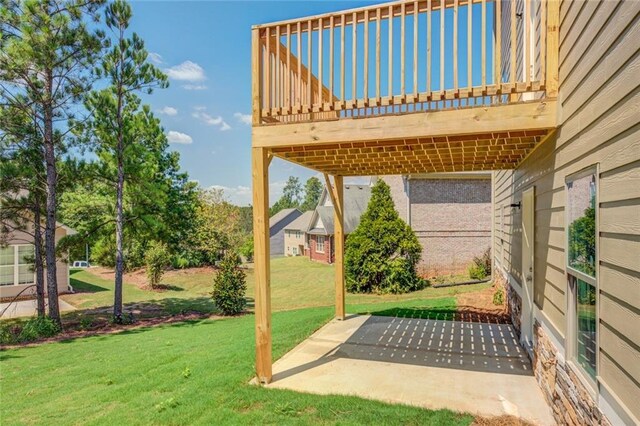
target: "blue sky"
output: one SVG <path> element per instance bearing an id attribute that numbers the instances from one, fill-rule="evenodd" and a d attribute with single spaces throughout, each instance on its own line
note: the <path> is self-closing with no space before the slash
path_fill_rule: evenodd
<path id="1" fill-rule="evenodd" d="M 196 1 L 189 2 L 159 1 L 133 1 L 132 5 L 134 14 L 131 26 L 145 41 L 150 57 L 170 78 L 170 87 L 145 98 L 162 121 L 172 147 L 180 153 L 182 168 L 203 187 L 217 186 L 223 188 L 228 198 L 237 205 L 251 204 L 251 181 L 250 158 L 251 134 L 250 120 L 251 108 L 251 25 L 302 17 L 379 3 L 380 1 Z M 270 167 L 271 204 L 279 197 L 287 177 L 291 175 L 299 177 L 303 182 L 315 172 L 275 158 Z M 459 53 L 460 69 L 466 68 L 466 28 L 461 24 Z M 439 84 L 439 53 L 434 55 L 432 79 L 436 88 Z M 478 12 L 474 11 L 474 52 L 480 36 Z M 452 56 L 451 37 L 446 36 L 445 55 Z M 445 73 L 445 85 L 450 88 L 453 81 L 447 65 Z M 480 76 L 475 64 L 479 57 L 475 54 L 473 76 L 474 84 Z M 439 28 L 433 28 L 434 46 L 439 44 Z M 411 67 L 412 46 L 408 43 L 407 68 Z M 420 55 L 419 67 L 426 67 L 424 55 Z M 383 65 L 381 80 L 386 82 L 386 71 Z M 426 85 L 426 78 L 420 77 L 419 87 Z M 446 15 L 448 29 L 453 17 Z M 461 22 L 465 22 L 466 16 L 460 15 Z M 394 47 L 395 57 L 400 48 Z M 493 26 L 491 18 L 486 27 Z M 399 86 L 397 74 L 394 85 Z M 407 91 L 413 90 L 409 81 Z M 382 92 L 387 91 L 383 82 Z"/>

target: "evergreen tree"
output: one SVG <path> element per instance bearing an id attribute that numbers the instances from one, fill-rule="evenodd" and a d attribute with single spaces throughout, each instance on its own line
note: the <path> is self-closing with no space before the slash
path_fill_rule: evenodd
<path id="1" fill-rule="evenodd" d="M 122 319 L 122 289 L 125 264 L 123 239 L 124 235 L 124 192 L 126 173 L 132 170 L 140 170 L 140 164 L 144 163 L 139 156 L 146 154 L 140 142 L 149 131 L 153 131 L 154 120 L 148 109 L 140 111 L 140 100 L 136 93 L 142 92 L 151 93 L 154 87 L 168 87 L 167 77 L 157 68 L 147 61 L 148 54 L 145 49 L 143 40 L 134 32 L 130 39 L 126 35 L 132 15 L 131 6 L 123 0 L 117 0 L 107 6 L 105 15 L 107 27 L 114 33 L 113 47 L 103 56 L 97 75 L 107 78 L 110 86 L 105 89 L 91 93 L 87 101 L 87 107 L 93 114 L 93 120 L 90 127 L 96 134 L 99 155 L 110 158 L 115 164 L 115 277 L 113 317 L 117 322 Z M 148 170 L 143 174 L 151 174 Z"/>
<path id="2" fill-rule="evenodd" d="M 273 204 L 270 210 L 270 217 L 282 210 L 292 208 L 296 208 L 300 207 L 301 199 L 302 187 L 300 183 L 299 178 L 290 176 L 287 181 L 283 189 L 283 194 L 281 198 Z"/>
<path id="3" fill-rule="evenodd" d="M 98 10 L 103 2 L 99 0 L 89 2 L 81 0 L 36 0 L 25 2 L 2 0 L 0 6 L 0 97 L 3 108 L 17 110 L 30 119 L 38 135 L 37 139 L 44 169 L 44 208 L 45 218 L 44 245 L 49 315 L 57 325 L 61 325 L 58 301 L 55 234 L 58 202 L 58 160 L 67 143 L 68 124 L 78 111 L 77 105 L 83 95 L 90 89 L 92 75 L 89 71 L 102 48 L 102 32 L 89 29 L 88 20 L 98 21 Z M 15 127 L 9 126 L 2 131 L 12 132 Z"/>
<path id="4" fill-rule="evenodd" d="M 379 179 L 372 189 L 372 195 L 366 211 L 362 216 L 359 226 L 348 237 L 346 242 L 345 259 L 346 287 L 349 292 L 358 293 L 404 293 L 421 289 L 426 282 L 417 275 L 416 266 L 420 259 L 422 248 L 412 229 L 399 217 L 391 197 L 389 185 Z"/>
<path id="5" fill-rule="evenodd" d="M 323 186 L 319 179 L 315 177 L 311 177 L 306 181 L 304 191 L 305 195 L 304 200 L 300 207 L 303 212 L 306 211 L 315 209 L 322 193 Z"/>

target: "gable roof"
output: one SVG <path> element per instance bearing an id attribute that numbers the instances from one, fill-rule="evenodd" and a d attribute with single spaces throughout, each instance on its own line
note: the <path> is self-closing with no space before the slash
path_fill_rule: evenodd
<path id="1" fill-rule="evenodd" d="M 288 209 L 284 209 L 278 212 L 269 219 L 269 226 L 270 228 L 287 218 L 290 215 L 295 212 L 302 213 L 296 208 L 290 208 Z"/>
<path id="2" fill-rule="evenodd" d="M 368 205 L 371 195 L 371 187 L 368 185 L 360 185 L 346 184 L 344 187 L 344 230 L 345 234 L 349 234 L 355 230 L 359 224 L 360 218 L 366 209 Z M 331 235 L 335 233 L 334 218 L 334 210 L 333 206 L 327 206 L 319 205 L 316 209 L 310 227 L 309 233 Z M 325 228 L 315 227 L 319 218 Z M 325 187 L 321 200 L 327 196 Z"/>
<path id="3" fill-rule="evenodd" d="M 286 230 L 297 230 L 306 232 L 308 230 L 314 211 L 310 210 L 303 213 L 303 214 L 287 225 L 285 227 Z"/>

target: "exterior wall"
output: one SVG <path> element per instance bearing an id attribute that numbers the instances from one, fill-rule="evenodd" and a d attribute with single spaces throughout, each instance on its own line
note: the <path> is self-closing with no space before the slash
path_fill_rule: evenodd
<path id="1" fill-rule="evenodd" d="M 56 264 L 56 272 L 59 294 L 65 293 L 69 292 L 69 264 L 60 259 Z M 19 294 L 27 286 L 23 285 L 17 285 L 13 286 L 0 286 L 0 299 L 11 298 L 18 296 L 20 294 L 20 297 L 35 297 L 35 287 L 32 287 L 23 293 Z M 33 237 L 28 233 L 20 231 L 12 231 L 11 237 L 8 241 L 8 245 L 12 245 L 33 244 Z M 56 243 L 66 235 L 66 231 L 60 227 L 56 229 Z M 47 287 L 46 270 L 45 271 L 45 292 Z"/>
<path id="2" fill-rule="evenodd" d="M 333 236 L 325 236 L 324 252 L 317 252 L 317 235 L 309 234 L 309 248 L 305 253 L 311 260 L 330 264 L 334 262 L 333 241 Z"/>
<path id="3" fill-rule="evenodd" d="M 284 231 L 284 254 L 287 256 L 294 256 L 294 248 L 298 249 L 297 255 L 304 255 L 304 250 L 305 246 L 306 242 L 306 233 L 302 231 L 290 230 L 288 229 Z M 302 246 L 303 250 L 300 250 L 300 246 Z"/>
<path id="4" fill-rule="evenodd" d="M 284 218 L 272 226 L 270 226 L 270 256 L 281 256 L 285 254 L 285 245 L 284 241 L 285 235 L 285 227 L 300 216 L 302 214 L 299 210 L 294 210 L 288 215 Z"/>
<path id="5" fill-rule="evenodd" d="M 491 179 L 411 179 L 407 182 L 402 176 L 386 176 L 382 179 L 389 184 L 396 208 L 401 216 L 414 230 L 423 248 L 422 258 L 420 264 L 421 269 L 430 276 L 446 273 L 457 273 L 466 271 L 473 258 L 481 255 L 491 244 Z"/>
<path id="6" fill-rule="evenodd" d="M 559 130 L 545 141 L 514 171 L 503 171 L 495 173 L 495 228 L 494 253 L 496 265 L 503 270 L 517 294 L 522 292 L 521 249 L 521 211 L 508 205 L 521 201 L 523 190 L 535 186 L 535 247 L 534 280 L 535 325 L 534 352 L 536 376 L 553 407 L 557 422 L 571 424 L 607 424 L 602 415 L 612 424 L 640 424 L 640 331 L 640 189 L 640 128 L 638 117 L 640 106 L 640 58 L 638 41 L 640 37 L 640 1 L 573 2 L 561 1 L 560 12 L 560 53 Z M 566 253 L 566 177 L 595 164 L 599 164 L 597 217 L 598 225 L 597 306 L 598 326 L 597 383 L 595 390 L 585 388 L 576 369 L 566 358 L 568 332 Z"/>

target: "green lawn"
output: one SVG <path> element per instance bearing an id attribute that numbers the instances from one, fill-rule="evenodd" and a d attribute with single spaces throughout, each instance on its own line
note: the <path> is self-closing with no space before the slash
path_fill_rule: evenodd
<path id="1" fill-rule="evenodd" d="M 0 352 L 0 381 L 4 397 L 0 401 L 0 416 L 3 424 L 292 424 L 404 424 L 469 425 L 473 417 L 443 410 L 433 411 L 342 396 L 319 396 L 258 387 L 247 384 L 253 374 L 254 354 L 254 319 L 252 315 L 234 318 L 185 322 L 148 328 L 134 329 L 117 334 L 96 336 Z M 331 318 L 334 310 L 328 306 L 274 313 L 273 319 L 273 347 L 275 359 L 281 356 Z M 455 309 L 455 298 L 443 298 L 424 301 L 389 302 L 373 305 L 353 305 L 360 312 L 374 312 L 406 307 L 412 314 L 428 308 L 438 312 Z M 134 291 L 129 296 L 137 297 Z"/>
<path id="2" fill-rule="evenodd" d="M 303 257 L 272 258 L 271 265 L 272 310 L 279 311 L 308 307 L 329 306 L 334 305 L 334 266 L 313 262 Z M 213 272 L 196 272 L 188 271 L 172 271 L 166 274 L 162 281 L 169 289 L 160 292 L 141 289 L 135 285 L 125 282 L 124 291 L 124 303 L 142 303 L 156 307 L 170 313 L 192 310 L 200 312 L 214 312 L 214 307 L 209 296 L 213 280 Z M 113 304 L 113 282 L 93 275 L 89 270 L 72 271 L 71 284 L 80 293 L 61 296 L 64 300 L 78 308 L 93 308 L 107 306 Z M 353 312 L 352 305 L 412 300 L 422 300 L 436 297 L 451 296 L 461 293 L 477 291 L 491 285 L 486 283 L 452 288 L 427 288 L 421 291 L 400 295 L 360 295 L 348 294 L 346 300 L 349 312 Z M 251 308 L 254 294 L 254 277 L 253 270 L 249 269 L 247 273 L 249 308 Z"/>

